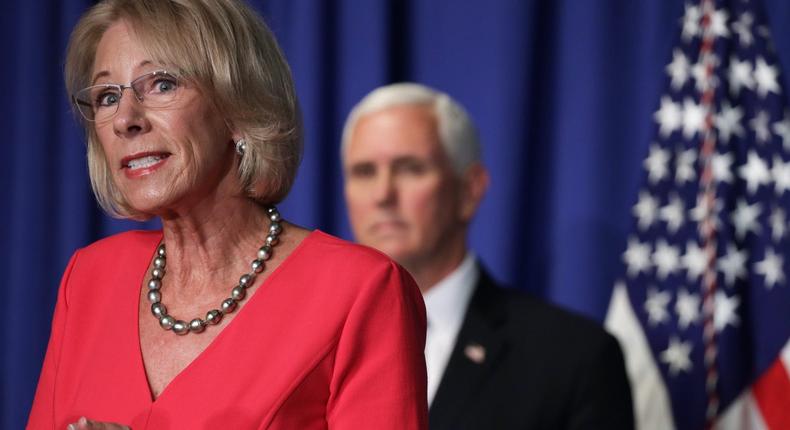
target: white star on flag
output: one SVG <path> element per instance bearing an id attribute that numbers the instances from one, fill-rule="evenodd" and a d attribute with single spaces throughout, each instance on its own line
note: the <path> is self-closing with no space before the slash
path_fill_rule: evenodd
<path id="1" fill-rule="evenodd" d="M 686 269 L 687 275 L 687 279 L 691 282 L 696 281 L 698 277 L 703 274 L 707 266 L 708 257 L 703 248 L 697 245 L 697 243 L 693 241 L 688 241 L 686 247 L 686 251 L 681 260 L 682 266 Z"/>
<path id="2" fill-rule="evenodd" d="M 764 276 L 766 288 L 771 290 L 777 283 L 784 283 L 783 262 L 783 257 L 780 255 L 775 253 L 773 249 L 769 247 L 767 249 L 763 260 L 755 263 L 755 272 Z"/>
<path id="3" fill-rule="evenodd" d="M 722 272 L 726 286 L 733 287 L 736 279 L 745 279 L 747 274 L 746 269 L 747 269 L 746 265 L 748 261 L 748 255 L 746 250 L 740 250 L 732 243 L 727 243 L 727 252 L 724 256 L 719 258 L 717 262 L 717 267 L 720 272 Z"/>
<path id="4" fill-rule="evenodd" d="M 658 203 L 656 199 L 650 194 L 644 191 L 640 191 L 639 196 L 639 200 L 632 210 L 632 212 L 638 219 L 638 225 L 641 230 L 645 230 L 651 226 L 655 220 Z"/>
<path id="5" fill-rule="evenodd" d="M 754 39 L 751 31 L 751 27 L 754 19 L 751 13 L 747 12 L 741 14 L 738 20 L 732 24 L 733 31 L 737 34 L 738 38 L 740 44 L 746 47 L 752 44 Z"/>
<path id="6" fill-rule="evenodd" d="M 647 298 L 644 305 L 645 310 L 648 314 L 648 320 L 649 324 L 654 326 L 661 323 L 665 322 L 669 317 L 667 306 L 671 298 L 669 291 L 659 291 L 654 287 L 650 287 L 647 292 Z"/>
<path id="7" fill-rule="evenodd" d="M 627 267 L 627 273 L 629 277 L 635 277 L 642 273 L 647 272 L 651 266 L 650 255 L 651 257 L 651 246 L 647 243 L 640 243 L 637 238 L 631 237 L 628 241 L 628 245 L 626 250 L 623 255 L 623 260 Z"/>
<path id="8" fill-rule="evenodd" d="M 722 291 L 717 291 L 715 298 L 714 325 L 717 332 L 720 332 L 728 326 L 728 325 L 737 326 L 739 322 L 739 318 L 736 310 L 740 303 L 740 299 L 736 295 L 728 296 Z"/>
<path id="9" fill-rule="evenodd" d="M 754 89 L 754 82 L 751 63 L 748 61 L 740 61 L 735 57 L 731 57 L 728 73 L 728 80 L 730 84 L 730 90 L 733 95 L 737 96 L 740 94 L 741 88 L 746 88 L 750 90 Z"/>
<path id="10" fill-rule="evenodd" d="M 657 277 L 661 280 L 666 279 L 668 275 L 673 274 L 678 268 L 680 261 L 680 257 L 678 249 L 675 247 L 667 244 L 666 240 L 661 239 L 656 243 L 656 248 L 653 254 L 653 264 L 655 264 Z"/>
<path id="11" fill-rule="evenodd" d="M 702 130 L 704 126 L 706 111 L 704 107 L 700 104 L 695 103 L 690 97 L 686 97 L 683 102 L 683 112 L 682 116 L 683 132 L 684 138 L 691 139 L 694 135 Z"/>
<path id="12" fill-rule="evenodd" d="M 689 62 L 685 55 L 680 50 L 676 49 L 673 52 L 673 60 L 665 69 L 671 80 L 671 86 L 676 90 L 682 89 L 689 77 Z"/>
<path id="13" fill-rule="evenodd" d="M 729 20 L 729 15 L 727 11 L 723 9 L 715 10 L 711 16 L 710 26 L 710 30 L 714 37 L 722 37 L 727 38 L 730 34 L 727 24 L 728 18 Z"/>
<path id="14" fill-rule="evenodd" d="M 680 128 L 682 121 L 683 113 L 679 104 L 673 102 L 671 98 L 667 96 L 662 96 L 659 110 L 654 113 L 654 118 L 659 125 L 659 133 L 664 137 L 668 137 L 671 133 Z"/>
<path id="15" fill-rule="evenodd" d="M 705 64 L 701 60 L 691 67 L 691 73 L 695 81 L 695 88 L 701 93 L 706 91 L 711 88 L 718 86 L 718 78 L 714 75 L 712 76 L 708 75 L 708 67 L 717 67 L 719 60 L 715 55 L 709 55 Z"/>
<path id="16" fill-rule="evenodd" d="M 768 184 L 771 180 L 771 174 L 766 164 L 754 150 L 750 150 L 747 156 L 747 163 L 738 168 L 739 175 L 747 184 L 747 189 L 750 194 L 754 194 L 761 185 Z"/>
<path id="17" fill-rule="evenodd" d="M 702 16 L 700 9 L 696 6 L 686 3 L 684 16 L 682 20 L 682 38 L 684 41 L 688 41 L 696 36 L 700 33 L 700 23 Z"/>
<path id="18" fill-rule="evenodd" d="M 787 163 L 783 162 L 779 156 L 775 155 L 773 161 L 771 171 L 771 177 L 774 183 L 774 189 L 777 195 L 781 196 L 785 191 L 790 190 L 790 162 Z"/>
<path id="19" fill-rule="evenodd" d="M 680 341 L 677 336 L 672 336 L 669 341 L 669 345 L 667 349 L 661 352 L 660 357 L 661 362 L 665 364 L 669 367 L 669 373 L 671 376 L 675 376 L 682 371 L 687 372 L 692 369 L 692 363 L 689 357 L 692 347 L 691 341 Z"/>
<path id="20" fill-rule="evenodd" d="M 721 109 L 721 113 L 715 116 L 714 122 L 715 126 L 718 131 L 718 136 L 721 141 L 725 143 L 729 143 L 731 136 L 736 135 L 740 137 L 744 137 L 744 130 L 741 124 L 742 119 L 744 114 L 742 109 L 738 106 L 732 107 L 729 102 L 724 102 Z"/>
<path id="21" fill-rule="evenodd" d="M 669 197 L 670 202 L 659 210 L 659 218 L 666 222 L 668 231 L 673 234 L 676 233 L 684 221 L 685 215 L 685 207 L 682 201 L 678 196 L 676 192 Z"/>
<path id="22" fill-rule="evenodd" d="M 695 149 L 691 149 L 687 150 L 679 150 L 676 154 L 676 169 L 675 180 L 680 186 L 695 179 L 696 177 L 696 170 L 694 164 L 697 159 L 697 155 Z"/>
<path id="23" fill-rule="evenodd" d="M 774 242 L 778 242 L 783 239 L 787 230 L 787 222 L 785 212 L 783 209 L 777 207 L 772 210 L 769 220 L 771 226 L 772 234 L 772 238 Z"/>
<path id="24" fill-rule="evenodd" d="M 648 172 L 648 180 L 652 183 L 656 183 L 664 179 L 668 173 L 668 162 L 670 158 L 669 151 L 661 148 L 660 146 L 653 144 L 650 148 L 650 152 L 648 156 L 644 161 L 643 165 Z"/>
<path id="25" fill-rule="evenodd" d="M 713 179 L 718 182 L 722 182 L 731 183 L 733 179 L 732 172 L 732 165 L 734 161 L 732 153 L 726 152 L 728 153 L 714 153 L 711 158 L 711 163 Z"/>
<path id="26" fill-rule="evenodd" d="M 763 143 L 768 141 L 771 137 L 769 126 L 770 117 L 768 113 L 764 111 L 760 111 L 754 118 L 749 121 L 750 128 L 754 131 L 758 143 Z"/>
<path id="27" fill-rule="evenodd" d="M 763 57 L 758 57 L 755 64 L 754 74 L 754 78 L 757 87 L 756 90 L 761 97 L 765 97 L 769 93 L 779 94 L 780 88 L 777 79 L 778 75 L 778 71 L 776 67 L 768 64 Z"/>
<path id="28" fill-rule="evenodd" d="M 760 231 L 760 226 L 757 219 L 762 211 L 759 201 L 749 206 L 746 201 L 742 198 L 737 201 L 736 208 L 732 213 L 731 218 L 733 224 L 735 228 L 736 236 L 739 240 L 743 240 L 746 234 L 751 231 L 756 234 Z"/>
<path id="29" fill-rule="evenodd" d="M 721 212 L 723 205 L 722 201 L 720 199 L 716 199 L 713 203 L 713 207 L 708 207 L 709 204 L 707 200 L 703 198 L 699 198 L 695 207 L 690 212 L 690 216 L 692 220 L 701 225 L 709 211 L 716 215 Z M 713 216 L 712 219 L 714 229 L 719 229 L 720 222 L 718 216 Z"/>
<path id="30" fill-rule="evenodd" d="M 784 117 L 782 121 L 775 122 L 773 125 L 773 130 L 775 134 L 781 137 L 783 146 L 786 151 L 790 151 L 790 118 L 786 112 Z"/>
<path id="31" fill-rule="evenodd" d="M 675 310 L 678 316 L 678 324 L 681 329 L 686 329 L 689 325 L 698 321 L 700 314 L 700 299 L 698 295 L 690 293 L 684 289 L 679 289 L 677 298 L 676 299 Z"/>

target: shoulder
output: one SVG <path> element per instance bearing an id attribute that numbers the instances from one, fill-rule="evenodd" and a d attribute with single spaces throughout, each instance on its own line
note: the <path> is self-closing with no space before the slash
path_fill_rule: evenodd
<path id="1" fill-rule="evenodd" d="M 103 238 L 79 250 L 78 251 L 80 259 L 91 259 L 112 257 L 114 259 L 122 259 L 128 256 L 136 256 L 143 252 L 150 252 L 162 238 L 162 231 L 149 231 L 135 230 L 117 234 Z"/>
<path id="2" fill-rule="evenodd" d="M 317 230 L 309 236 L 309 243 L 304 252 L 309 257 L 316 257 L 317 269 L 325 268 L 329 270 L 361 274 L 370 273 L 382 270 L 404 271 L 401 267 L 385 254 L 375 249 L 366 246 L 353 243 Z"/>
<path id="3" fill-rule="evenodd" d="M 613 352 L 619 353 L 619 345 L 614 337 L 610 334 L 597 322 L 589 318 L 540 299 L 526 292 L 491 284 L 484 287 L 487 292 L 482 299 L 479 290 L 475 296 L 475 300 L 487 300 L 486 306 L 499 310 L 503 314 L 504 324 L 509 335 L 524 351 L 535 351 L 537 346 L 550 353 L 581 354 L 587 357 L 609 354 Z"/>
<path id="4" fill-rule="evenodd" d="M 296 276 L 304 281 L 330 285 L 331 293 L 335 298 L 356 301 L 362 296 L 372 297 L 395 296 L 407 297 L 411 301 L 421 300 L 421 296 L 415 283 L 407 271 L 386 255 L 375 249 L 350 242 L 316 230 L 300 246 L 298 263 L 302 268 Z"/>

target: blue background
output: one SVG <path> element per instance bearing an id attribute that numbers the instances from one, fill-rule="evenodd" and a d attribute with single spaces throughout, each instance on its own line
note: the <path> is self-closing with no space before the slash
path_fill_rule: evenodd
<path id="1" fill-rule="evenodd" d="M 305 155 L 295 187 L 280 210 L 289 221 L 350 238 L 342 197 L 338 144 L 345 115 L 362 96 L 379 85 L 404 80 L 420 81 L 449 93 L 466 106 L 480 129 L 485 163 L 491 168 L 492 185 L 472 228 L 471 245 L 499 279 L 602 321 L 614 280 L 622 272 L 620 258 L 630 226 L 630 209 L 641 181 L 642 162 L 655 129 L 652 116 L 667 78 L 663 67 L 669 62 L 683 10 L 682 0 L 388 0 L 251 0 L 274 30 L 292 66 L 305 118 Z M 72 251 L 97 239 L 126 229 L 156 226 L 108 219 L 98 209 L 90 191 L 82 135 L 70 112 L 62 82 L 63 55 L 70 30 L 91 2 L 72 0 L 13 0 L 0 3 L 1 76 L 0 129 L 5 165 L 0 171 L 0 202 L 0 235 L 4 251 L 0 266 L 5 295 L 2 305 L 0 428 L 23 428 L 45 350 L 58 280 Z M 764 1 L 782 67 L 787 70 L 790 53 L 790 3 L 783 0 Z"/>

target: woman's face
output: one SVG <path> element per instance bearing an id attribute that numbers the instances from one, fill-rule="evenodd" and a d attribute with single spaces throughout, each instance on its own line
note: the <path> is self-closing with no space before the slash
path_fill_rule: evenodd
<path id="1" fill-rule="evenodd" d="M 228 196 L 238 189 L 232 133 L 214 106 L 195 85 L 182 79 L 177 89 L 164 82 L 163 90 L 178 92 L 175 100 L 165 108 L 154 108 L 138 101 L 131 89 L 124 89 L 115 115 L 109 119 L 94 123 L 97 136 L 105 154 L 114 183 L 131 207 L 143 213 L 161 216 L 169 212 L 187 210 L 202 201 Z M 126 85 L 140 76 L 153 71 L 168 69 L 150 58 L 125 21 L 120 21 L 107 28 L 97 48 L 91 85 L 109 83 Z"/>

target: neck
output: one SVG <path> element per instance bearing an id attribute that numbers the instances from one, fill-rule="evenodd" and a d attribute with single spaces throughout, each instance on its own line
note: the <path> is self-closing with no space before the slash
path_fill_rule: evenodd
<path id="1" fill-rule="evenodd" d="M 464 238 L 455 246 L 447 247 L 444 251 L 433 254 L 430 258 L 416 258 L 411 261 L 404 261 L 402 264 L 413 277 L 421 291 L 424 294 L 459 267 L 462 263 L 466 255 L 467 251 Z"/>
<path id="2" fill-rule="evenodd" d="M 187 289 L 193 289 L 198 293 L 205 290 L 227 290 L 227 284 L 244 271 L 265 239 L 269 224 L 265 209 L 247 197 L 234 197 L 227 199 L 220 204 L 202 204 L 182 213 L 170 213 L 162 217 L 164 241 L 167 247 L 167 265 L 169 285 Z"/>

